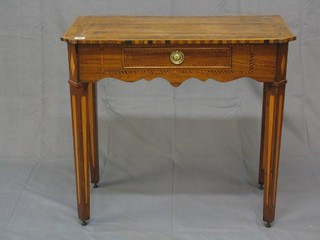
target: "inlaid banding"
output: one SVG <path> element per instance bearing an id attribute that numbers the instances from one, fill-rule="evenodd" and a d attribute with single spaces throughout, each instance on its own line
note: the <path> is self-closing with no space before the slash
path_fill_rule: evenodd
<path id="1" fill-rule="evenodd" d="M 82 121 L 82 125 L 83 145 L 83 171 L 84 175 L 85 193 L 85 203 L 88 204 L 88 197 L 89 199 L 88 192 L 88 187 L 87 187 L 89 183 L 88 182 L 88 148 L 87 129 L 87 101 L 86 96 L 81 96 L 81 105 Z"/>
<path id="2" fill-rule="evenodd" d="M 276 147 L 277 149 L 276 154 L 277 152 L 276 159 L 276 165 L 274 168 L 274 172 L 275 180 L 273 184 L 273 193 L 272 206 L 275 206 L 276 198 L 277 181 L 279 165 L 280 144 L 282 123 L 283 119 L 283 112 L 284 96 L 282 92 L 279 96 L 279 105 L 278 114 L 277 125 L 278 123 L 277 129 L 277 133 L 278 139 Z"/>
<path id="3" fill-rule="evenodd" d="M 77 197 L 78 204 L 80 204 L 81 199 L 80 196 L 80 189 L 79 170 L 79 165 L 78 144 L 78 132 L 77 119 L 76 104 L 77 104 L 75 95 L 72 95 L 71 99 L 72 103 L 72 111 L 73 129 L 74 139 L 75 155 L 75 159 L 76 177 Z"/>
<path id="4" fill-rule="evenodd" d="M 266 179 L 266 185 L 265 183 L 266 189 L 266 197 L 265 195 L 266 202 L 266 206 L 270 206 L 269 205 L 270 187 L 271 173 L 272 153 L 273 130 L 274 124 L 273 119 L 274 121 L 274 111 L 275 97 L 272 95 L 270 95 L 269 100 L 269 110 L 268 119 L 268 128 L 267 141 L 268 143 L 267 152 Z"/>

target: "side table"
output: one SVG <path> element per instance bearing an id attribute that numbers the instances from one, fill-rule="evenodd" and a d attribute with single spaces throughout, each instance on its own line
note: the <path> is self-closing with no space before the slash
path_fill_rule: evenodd
<path id="1" fill-rule="evenodd" d="M 61 39 L 68 44 L 69 76 L 73 132 L 78 214 L 84 226 L 90 218 L 90 180 L 97 188 L 99 180 L 99 172 L 97 126 L 96 82 L 104 78 L 110 77 L 129 82 L 133 82 L 143 78 L 149 80 L 158 77 L 166 78 L 172 86 L 178 86 L 187 79 L 192 77 L 205 81 L 209 78 L 222 82 L 230 81 L 243 77 L 248 77 L 263 83 L 263 98 L 259 178 L 260 189 L 264 188 L 263 217 L 267 227 L 274 221 L 275 213 L 279 159 L 286 79 L 286 74 L 288 43 L 296 39 L 280 16 L 228 16 L 194 17 L 94 16 L 79 16 Z"/>

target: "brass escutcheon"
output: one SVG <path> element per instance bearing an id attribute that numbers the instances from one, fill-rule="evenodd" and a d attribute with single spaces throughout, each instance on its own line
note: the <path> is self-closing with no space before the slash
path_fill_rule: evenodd
<path id="1" fill-rule="evenodd" d="M 182 63 L 184 60 L 184 55 L 181 51 L 175 50 L 177 51 L 173 51 L 170 56 L 170 59 L 172 63 L 177 65 Z"/>

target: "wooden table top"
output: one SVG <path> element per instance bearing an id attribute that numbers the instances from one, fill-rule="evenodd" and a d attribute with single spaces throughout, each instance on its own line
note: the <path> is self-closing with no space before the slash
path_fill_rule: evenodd
<path id="1" fill-rule="evenodd" d="M 280 16 L 205 16 L 201 17 L 159 16 L 79 16 L 61 39 L 64 41 L 75 44 L 159 44 L 214 44 L 261 43 L 285 43 L 294 40 L 296 38 Z"/>

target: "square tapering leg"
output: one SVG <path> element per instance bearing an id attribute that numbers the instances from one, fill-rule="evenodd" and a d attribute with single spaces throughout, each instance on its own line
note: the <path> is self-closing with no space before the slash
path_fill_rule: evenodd
<path id="1" fill-rule="evenodd" d="M 97 187 L 99 182 L 99 168 L 98 147 L 98 134 L 97 127 L 98 129 L 97 122 L 97 99 L 96 95 L 97 95 L 96 83 L 89 83 L 88 86 L 88 112 L 89 134 L 89 158 L 91 177 L 91 183 L 93 183 L 95 187 Z"/>
<path id="2" fill-rule="evenodd" d="M 262 151 L 261 155 L 262 159 L 262 170 L 264 174 L 264 195 L 263 220 L 267 223 L 267 227 L 271 227 L 270 223 L 274 221 L 275 217 L 278 173 L 279 165 L 280 151 L 284 104 L 286 79 L 286 72 L 288 44 L 279 44 L 277 51 L 277 67 L 274 82 L 264 84 L 264 101 L 263 132 Z"/>
<path id="3" fill-rule="evenodd" d="M 277 190 L 277 184 L 279 164 L 280 147 L 282 126 L 283 112 L 285 89 L 285 83 L 281 86 L 273 86 L 271 83 L 267 85 L 266 90 L 267 91 L 266 96 L 267 106 L 265 120 L 267 128 L 266 127 L 264 133 L 266 137 L 265 139 L 264 146 L 265 146 L 263 166 L 264 172 L 264 201 L 263 216 L 263 220 L 267 222 L 267 226 L 270 226 L 270 223 L 274 221 L 275 215 L 276 200 Z"/>
<path id="4" fill-rule="evenodd" d="M 74 138 L 74 150 L 75 168 L 76 182 L 77 198 L 78 214 L 79 218 L 84 222 L 90 218 L 90 200 L 89 177 L 89 172 L 88 149 L 88 124 L 87 89 L 87 85 L 83 84 L 79 84 L 78 86 L 74 86 L 70 83 L 71 106 L 72 112 L 73 140 Z"/>
<path id="5" fill-rule="evenodd" d="M 77 200 L 78 215 L 81 220 L 84 226 L 90 217 L 90 200 L 89 177 L 89 148 L 88 141 L 89 137 L 88 98 L 88 83 L 81 83 L 79 79 L 78 45 L 68 44 L 69 73 L 70 94 L 71 100 L 72 125 L 73 131 L 74 153 L 76 182 Z"/>

